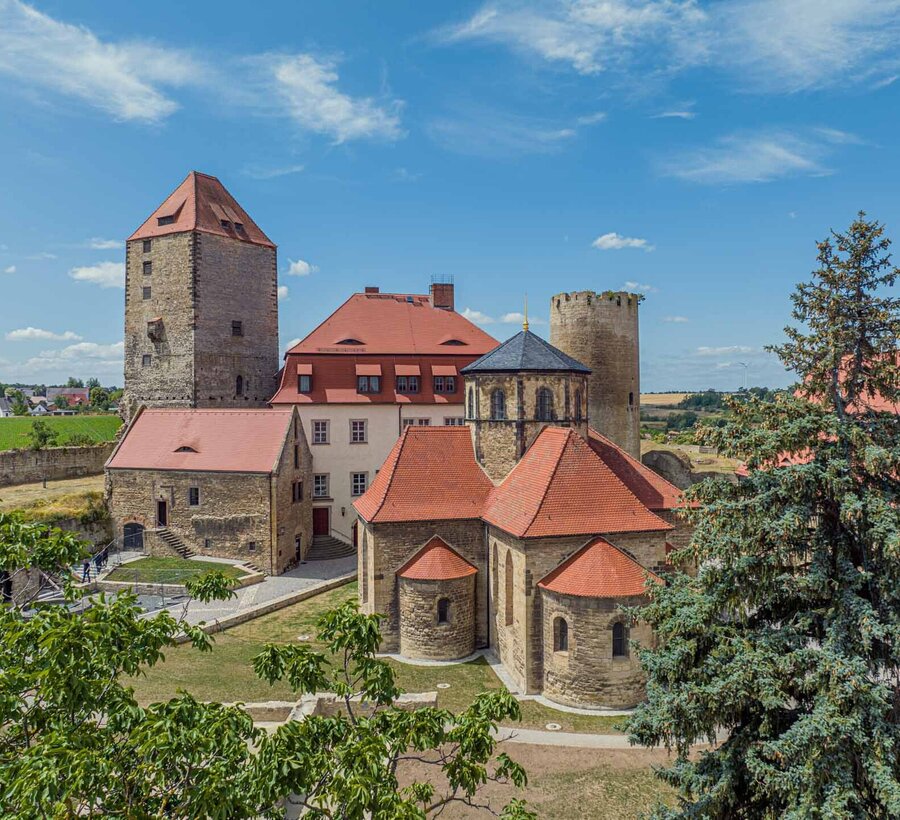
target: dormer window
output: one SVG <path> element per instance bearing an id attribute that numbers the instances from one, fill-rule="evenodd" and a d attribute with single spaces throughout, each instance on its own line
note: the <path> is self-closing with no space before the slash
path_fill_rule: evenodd
<path id="1" fill-rule="evenodd" d="M 239 232 L 243 232 L 244 231 L 244 227 L 243 223 L 239 222 L 235 222 L 234 224 L 234 228 Z"/>
<path id="2" fill-rule="evenodd" d="M 175 215 L 164 216 L 158 217 L 158 225 L 163 226 L 167 225 L 174 224 L 175 220 Z"/>
<path id="3" fill-rule="evenodd" d="M 451 346 L 465 346 L 467 343 L 455 338 L 441 342 L 442 345 Z"/>
<path id="4" fill-rule="evenodd" d="M 363 346 L 364 344 L 363 342 L 357 339 L 353 338 L 346 338 L 336 343 L 339 345 L 356 346 Z"/>
<path id="5" fill-rule="evenodd" d="M 228 230 L 230 230 L 232 226 L 232 223 L 227 220 L 221 220 L 220 223 L 223 229 Z"/>
<path id="6" fill-rule="evenodd" d="M 192 447 L 187 445 L 183 445 L 176 449 L 175 452 L 182 453 L 197 453 L 197 450 Z"/>

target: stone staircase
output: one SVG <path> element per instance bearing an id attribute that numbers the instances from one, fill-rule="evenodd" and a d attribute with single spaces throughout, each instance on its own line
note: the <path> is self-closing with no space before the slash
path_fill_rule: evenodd
<path id="1" fill-rule="evenodd" d="M 311 547 L 306 557 L 306 561 L 329 560 L 348 557 L 356 554 L 356 549 L 353 545 L 344 542 L 331 536 L 326 536 L 320 535 L 313 538 Z"/>
<path id="2" fill-rule="evenodd" d="M 192 550 L 174 533 L 165 527 L 158 527 L 156 532 L 160 539 L 170 548 L 184 559 L 188 559 L 197 554 Z"/>

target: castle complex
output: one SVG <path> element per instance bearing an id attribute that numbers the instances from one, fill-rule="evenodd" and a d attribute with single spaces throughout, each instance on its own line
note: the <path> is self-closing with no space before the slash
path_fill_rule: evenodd
<path id="1" fill-rule="evenodd" d="M 520 690 L 572 705 L 632 706 L 643 697 L 643 677 L 628 640 L 653 641 L 647 626 L 631 622 L 619 608 L 641 603 L 669 569 L 667 554 L 689 534 L 676 514 L 681 493 L 639 462 L 638 296 L 622 292 L 561 292 L 551 300 L 550 343 L 526 329 L 501 344 L 455 311 L 453 283 L 433 281 L 427 294 L 382 293 L 376 286 L 352 296 L 278 362 L 277 254 L 274 245 L 216 178 L 193 172 L 127 241 L 125 401 L 130 425 L 106 466 L 113 523 L 129 544 L 155 553 L 204 554 L 244 560 L 273 575 L 303 561 L 357 552 L 361 608 L 383 614 L 384 647 L 413 658 L 454 660 L 486 648 L 495 653 Z"/>

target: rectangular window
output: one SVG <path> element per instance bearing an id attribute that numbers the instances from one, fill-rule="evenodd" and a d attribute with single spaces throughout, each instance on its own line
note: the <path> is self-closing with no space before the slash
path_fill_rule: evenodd
<path id="1" fill-rule="evenodd" d="M 298 393 L 307 394 L 311 392 L 311 387 L 312 377 L 309 375 L 298 375 Z"/>
<path id="2" fill-rule="evenodd" d="M 363 394 L 374 394 L 380 392 L 380 376 L 374 375 L 370 376 L 357 376 L 357 392 Z"/>
<path id="3" fill-rule="evenodd" d="M 257 548 L 257 544 L 255 541 L 251 541 L 247 543 L 247 548 L 249 552 L 256 552 Z"/>
<path id="4" fill-rule="evenodd" d="M 314 483 L 313 494 L 315 498 L 325 498 L 329 497 L 329 478 L 328 474 L 314 474 Z"/>
<path id="5" fill-rule="evenodd" d="M 430 419 L 426 418 L 421 418 L 416 421 L 418 426 L 430 426 L 431 422 Z"/>
<path id="6" fill-rule="evenodd" d="M 329 422 L 326 420 L 319 420 L 317 421 L 313 421 L 313 444 L 329 444 Z"/>
<path id="7" fill-rule="evenodd" d="M 152 272 L 152 261 L 143 261 L 143 275 L 150 275 Z"/>
<path id="8" fill-rule="evenodd" d="M 456 392 L 456 380 L 454 376 L 434 376 L 434 393 L 451 394 Z"/>
<path id="9" fill-rule="evenodd" d="M 143 242 L 143 253 L 147 253 L 151 251 L 152 243 L 151 239 L 144 239 Z"/>
<path id="10" fill-rule="evenodd" d="M 158 225 L 163 226 L 167 225 L 174 224 L 175 220 L 174 214 L 173 215 L 165 216 L 158 217 Z"/>
<path id="11" fill-rule="evenodd" d="M 367 473 L 363 472 L 356 472 L 351 474 L 351 496 L 359 496 L 365 493 L 367 486 Z"/>
<path id="12" fill-rule="evenodd" d="M 142 298 L 145 300 L 149 300 L 151 297 L 151 287 L 147 286 L 142 287 Z"/>
<path id="13" fill-rule="evenodd" d="M 299 469 L 300 465 L 300 449 L 298 445 L 294 445 L 293 452 L 294 469 Z"/>
<path id="14" fill-rule="evenodd" d="M 464 426 L 465 421 L 463 417 L 444 417 L 444 426 Z"/>
<path id="15" fill-rule="evenodd" d="M 411 394 L 419 392 L 419 376 L 396 376 L 396 392 L 404 394 Z"/>
<path id="16" fill-rule="evenodd" d="M 350 425 L 350 439 L 351 443 L 367 443 L 367 420 L 351 420 Z"/>
<path id="17" fill-rule="evenodd" d="M 146 367 L 151 365 L 152 357 L 148 354 L 144 354 L 142 357 L 142 366 Z"/>
<path id="18" fill-rule="evenodd" d="M 243 336 L 243 332 L 242 321 L 238 320 L 233 320 L 231 323 L 231 333 L 233 337 L 238 337 Z"/>
<path id="19" fill-rule="evenodd" d="M 303 481 L 298 481 L 292 483 L 292 499 L 293 503 L 300 503 L 303 499 Z"/>
<path id="20" fill-rule="evenodd" d="M 415 423 L 415 419 L 409 418 L 404 418 L 402 421 L 403 427 L 405 428 L 414 424 Z"/>
<path id="21" fill-rule="evenodd" d="M 200 494 L 199 487 L 190 487 L 188 494 L 188 502 L 189 506 L 199 506 L 200 502 Z"/>
<path id="22" fill-rule="evenodd" d="M 204 549 L 209 550 L 211 547 L 211 541 L 209 538 L 205 538 L 204 541 Z"/>

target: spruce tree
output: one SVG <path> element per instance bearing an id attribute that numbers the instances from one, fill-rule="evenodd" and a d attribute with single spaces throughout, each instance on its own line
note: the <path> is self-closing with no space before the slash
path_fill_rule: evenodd
<path id="1" fill-rule="evenodd" d="M 659 773 L 680 795 L 676 807 L 658 809 L 659 817 L 780 818 L 900 817 L 900 450 L 898 340 L 900 333 L 900 301 L 891 293 L 900 269 L 892 266 L 883 227 L 860 213 L 846 233 L 836 233 L 818 245 L 818 270 L 792 295 L 795 326 L 786 328 L 787 342 L 772 349 L 798 378 L 797 386 L 768 400 L 752 396 L 732 402 L 726 424 L 702 431 L 703 441 L 745 462 L 747 475 L 736 486 L 720 480 L 698 484 L 689 493 L 695 530 L 691 544 L 672 558 L 695 562 L 697 573 L 674 575 L 640 614 L 657 630 L 658 646 L 640 651 L 648 679 L 648 698 L 628 723 L 632 741 L 644 745 L 663 743 L 675 751 L 674 764 Z M 709 750 L 691 754 L 691 745 L 710 742 Z"/>

